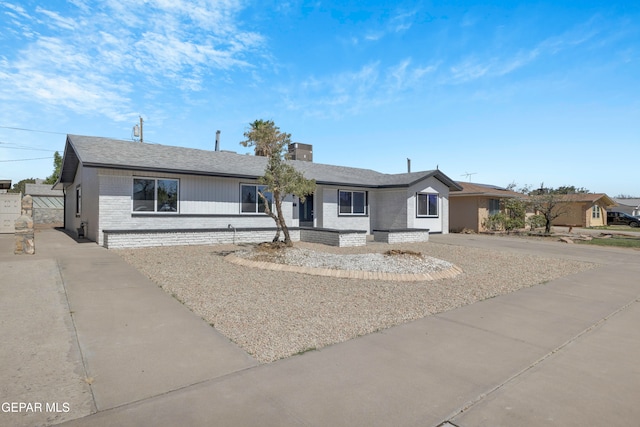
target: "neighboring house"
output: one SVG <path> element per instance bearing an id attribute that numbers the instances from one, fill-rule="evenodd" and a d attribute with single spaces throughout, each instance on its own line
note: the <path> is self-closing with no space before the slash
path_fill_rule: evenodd
<path id="1" fill-rule="evenodd" d="M 67 135 L 61 175 L 55 187 L 65 191 L 65 228 L 72 233 L 84 233 L 87 238 L 107 247 L 220 242 L 245 240 L 258 241 L 271 240 L 275 231 L 275 222 L 262 212 L 263 208 L 257 197 L 258 178 L 264 174 L 267 158 L 257 156 L 124 141 L 107 138 Z M 308 178 L 317 180 L 317 189 L 304 203 L 289 195 L 282 204 L 287 223 L 294 230 L 302 225 L 317 229 L 350 230 L 371 234 L 375 230 L 420 229 L 436 233 L 447 233 L 449 229 L 449 191 L 458 191 L 462 188 L 439 170 L 397 174 L 385 174 L 370 170 L 292 160 L 291 164 Z M 300 232 L 291 234 L 293 241 L 300 238 Z"/>
<path id="2" fill-rule="evenodd" d="M 62 225 L 64 221 L 64 196 L 62 190 L 54 190 L 50 184 L 35 183 L 37 184 L 25 184 L 25 194 L 32 196 L 33 204 L 33 219 L 35 224 Z"/>
<path id="3" fill-rule="evenodd" d="M 634 216 L 640 216 L 640 198 L 614 198 L 613 201 L 618 205 L 607 210 L 615 212 L 622 212 Z"/>
<path id="4" fill-rule="evenodd" d="M 453 232 L 460 232 L 466 229 L 476 232 L 486 231 L 484 224 L 485 220 L 491 215 L 501 212 L 501 200 L 511 198 L 526 197 L 522 193 L 514 192 L 498 186 L 484 184 L 460 182 L 458 180 L 457 184 L 462 187 L 461 191 L 450 194 L 449 208 L 450 214 L 450 230 Z"/>
<path id="5" fill-rule="evenodd" d="M 607 224 L 607 218 L 606 211 L 613 206 L 615 206 L 615 202 L 605 194 L 599 193 L 580 193 L 576 194 L 559 195 L 560 201 L 559 208 L 564 213 L 552 221 L 552 225 L 563 226 L 586 227 L 601 226 Z"/>

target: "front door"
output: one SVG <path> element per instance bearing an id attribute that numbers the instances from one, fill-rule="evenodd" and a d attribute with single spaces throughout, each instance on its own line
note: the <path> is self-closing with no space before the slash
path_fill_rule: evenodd
<path id="1" fill-rule="evenodd" d="M 314 210 L 313 203 L 313 195 L 309 195 L 305 198 L 305 202 L 299 204 L 299 221 L 301 227 L 313 227 L 313 214 Z"/>

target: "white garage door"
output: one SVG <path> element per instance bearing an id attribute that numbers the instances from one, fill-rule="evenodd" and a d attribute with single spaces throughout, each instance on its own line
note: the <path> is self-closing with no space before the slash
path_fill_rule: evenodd
<path id="1" fill-rule="evenodd" d="M 0 233 L 14 233 L 15 220 L 21 215 L 21 194 L 9 193 L 2 193 L 0 196 Z"/>

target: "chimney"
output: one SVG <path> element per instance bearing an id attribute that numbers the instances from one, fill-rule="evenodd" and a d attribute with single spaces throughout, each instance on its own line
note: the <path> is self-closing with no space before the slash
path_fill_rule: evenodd
<path id="1" fill-rule="evenodd" d="M 221 131 L 219 130 L 216 131 L 215 146 L 215 151 L 220 151 L 220 137 Z"/>
<path id="2" fill-rule="evenodd" d="M 313 148 L 311 144 L 304 144 L 297 142 L 289 144 L 288 149 L 289 158 L 292 160 L 299 160 L 304 161 L 313 162 Z"/>
<path id="3" fill-rule="evenodd" d="M 407 172 L 410 173 L 411 173 L 411 159 L 409 158 L 407 158 Z"/>

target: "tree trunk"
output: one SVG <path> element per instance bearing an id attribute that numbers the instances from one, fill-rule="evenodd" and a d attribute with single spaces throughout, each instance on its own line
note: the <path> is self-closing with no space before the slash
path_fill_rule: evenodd
<path id="1" fill-rule="evenodd" d="M 265 209 L 265 213 L 275 221 L 276 225 L 276 233 L 272 241 L 274 243 L 279 241 L 281 228 L 279 217 L 272 212 L 269 207 L 268 201 L 262 192 L 258 191 L 259 198 L 262 200 Z M 280 216 L 281 208 L 276 198 L 276 207 Z M 285 238 L 287 235 L 285 233 Z"/>
<path id="2" fill-rule="evenodd" d="M 279 192 L 274 192 L 274 199 L 276 206 L 277 218 L 277 222 L 279 227 L 284 234 L 284 242 L 286 246 L 293 246 L 290 236 L 288 228 L 282 212 L 282 204 L 281 206 L 282 201 Z"/>

